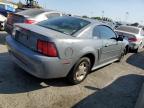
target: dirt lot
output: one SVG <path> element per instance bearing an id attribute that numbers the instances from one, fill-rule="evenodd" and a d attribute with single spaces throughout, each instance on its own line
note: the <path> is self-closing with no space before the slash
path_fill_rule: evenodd
<path id="1" fill-rule="evenodd" d="M 97 70 L 91 73 L 85 81 L 81 84 L 75 86 L 71 86 L 66 83 L 64 79 L 41 80 L 30 75 L 20 68 L 13 63 L 7 51 L 7 46 L 6 48 L 4 36 L 8 35 L 4 32 L 1 32 L 0 35 L 0 108 L 71 108 L 69 107 L 78 108 L 88 108 L 86 107 L 95 108 L 133 108 L 137 99 L 141 86 L 144 81 L 144 50 L 137 54 L 128 54 L 125 58 L 125 62 L 121 63 L 114 63 Z"/>

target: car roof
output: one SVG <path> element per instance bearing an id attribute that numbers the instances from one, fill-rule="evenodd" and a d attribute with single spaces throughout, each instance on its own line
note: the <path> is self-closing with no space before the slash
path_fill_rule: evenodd
<path id="1" fill-rule="evenodd" d="M 48 12 L 57 12 L 59 11 L 57 11 L 46 9 L 32 8 L 34 9 L 29 9 L 15 13 L 22 16 L 36 16 L 43 13 Z M 61 12 L 59 12 L 59 13 L 60 13 Z"/>

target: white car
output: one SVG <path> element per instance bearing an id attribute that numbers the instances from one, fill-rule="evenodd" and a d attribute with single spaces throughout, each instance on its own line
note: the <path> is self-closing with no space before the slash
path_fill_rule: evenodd
<path id="1" fill-rule="evenodd" d="M 3 30 L 4 28 L 5 21 L 8 19 L 4 16 L 0 14 L 0 30 Z"/>
<path id="2" fill-rule="evenodd" d="M 63 16 L 64 14 L 64 16 L 66 15 L 61 12 L 51 10 L 43 9 L 39 9 L 35 8 L 37 9 L 30 9 L 15 13 L 10 13 L 8 16 L 8 18 L 6 24 L 5 29 L 7 32 L 7 33 L 11 34 L 13 29 L 13 25 L 16 23 L 22 23 L 31 24 L 35 24 L 42 21 L 53 18 Z"/>
<path id="3" fill-rule="evenodd" d="M 119 36 L 122 36 L 129 41 L 129 48 L 135 52 L 136 53 L 140 50 L 138 49 L 142 49 L 144 46 L 144 28 L 135 27 L 131 26 L 121 25 L 123 26 L 120 26 L 115 30 Z"/>

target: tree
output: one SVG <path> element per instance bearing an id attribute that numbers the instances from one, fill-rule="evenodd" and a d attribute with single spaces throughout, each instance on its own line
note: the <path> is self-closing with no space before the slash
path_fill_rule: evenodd
<path id="1" fill-rule="evenodd" d="M 136 23 L 131 24 L 131 26 L 135 26 L 138 27 L 139 25 L 140 24 L 136 22 Z"/>
<path id="2" fill-rule="evenodd" d="M 32 6 L 33 6 L 34 0 L 26 0 L 26 4 Z"/>
<path id="3" fill-rule="evenodd" d="M 17 4 L 18 6 L 18 8 L 23 8 L 23 4 L 20 0 Z"/>
<path id="4" fill-rule="evenodd" d="M 102 20 L 101 17 L 92 17 L 92 19 L 101 20 Z"/>
<path id="5" fill-rule="evenodd" d="M 85 18 L 90 18 L 88 16 L 84 15 L 84 16 L 81 17 Z"/>
<path id="6" fill-rule="evenodd" d="M 26 7 L 35 8 L 41 8 L 36 0 L 25 0 L 26 2 Z"/>

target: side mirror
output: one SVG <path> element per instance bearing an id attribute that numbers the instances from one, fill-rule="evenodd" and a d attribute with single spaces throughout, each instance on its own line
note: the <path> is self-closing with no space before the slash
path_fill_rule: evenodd
<path id="1" fill-rule="evenodd" d="M 120 37 L 120 35 L 117 39 L 117 41 L 123 41 L 123 37 Z"/>

